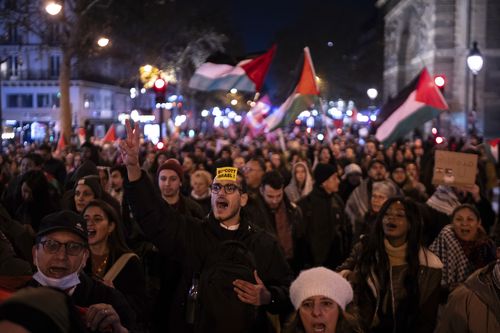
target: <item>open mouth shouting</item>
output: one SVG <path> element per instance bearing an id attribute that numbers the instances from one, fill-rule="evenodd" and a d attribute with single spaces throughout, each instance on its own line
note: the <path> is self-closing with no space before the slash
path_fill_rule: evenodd
<path id="1" fill-rule="evenodd" d="M 217 210 L 222 211 L 226 210 L 229 206 L 229 203 L 227 199 L 224 198 L 220 198 L 216 200 L 216 206 Z"/>
<path id="2" fill-rule="evenodd" d="M 313 331 L 316 332 L 325 332 L 326 330 L 326 325 L 322 323 L 315 323 L 317 324 L 313 324 Z"/>

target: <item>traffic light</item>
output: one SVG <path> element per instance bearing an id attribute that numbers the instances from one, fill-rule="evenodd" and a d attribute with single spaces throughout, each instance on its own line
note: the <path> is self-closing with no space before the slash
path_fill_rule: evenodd
<path id="1" fill-rule="evenodd" d="M 440 75 L 436 75 L 434 78 L 434 82 L 436 86 L 440 89 L 441 93 L 444 94 L 445 87 L 447 83 L 447 80 L 445 75 L 441 74 Z"/>
<path id="2" fill-rule="evenodd" d="M 165 103 L 165 96 L 167 87 L 167 83 L 164 79 L 158 78 L 157 78 L 154 83 L 153 85 L 153 89 L 155 93 L 155 102 L 158 103 Z"/>

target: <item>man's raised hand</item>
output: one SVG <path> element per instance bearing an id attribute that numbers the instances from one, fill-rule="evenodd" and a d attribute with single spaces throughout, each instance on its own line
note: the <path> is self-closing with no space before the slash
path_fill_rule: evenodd
<path id="1" fill-rule="evenodd" d="M 127 136 L 125 140 L 121 140 L 119 144 L 119 148 L 121 153 L 122 159 L 124 163 L 127 168 L 129 181 L 134 181 L 139 179 L 141 175 L 139 160 L 140 136 L 139 124 L 136 121 L 133 130 L 129 120 L 127 119 L 125 124 Z"/>

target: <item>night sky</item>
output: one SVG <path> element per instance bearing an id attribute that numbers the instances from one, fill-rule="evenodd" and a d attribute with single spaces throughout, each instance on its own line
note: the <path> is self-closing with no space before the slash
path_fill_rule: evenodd
<path id="1" fill-rule="evenodd" d="M 260 0 L 244 1 L 239 0 L 226 3 L 229 19 L 226 23 L 230 38 L 227 51 L 234 56 L 266 51 L 274 42 L 278 45 L 276 57 L 266 80 L 266 87 L 273 100 L 282 100 L 293 87 L 300 63 L 303 46 L 309 46 L 317 75 L 326 80 L 322 92 L 332 98 L 358 98 L 363 105 L 367 87 L 381 85 L 381 75 L 383 47 L 380 41 L 382 21 L 381 14 L 375 6 L 375 0 L 332 0 L 328 1 L 310 0 Z"/>

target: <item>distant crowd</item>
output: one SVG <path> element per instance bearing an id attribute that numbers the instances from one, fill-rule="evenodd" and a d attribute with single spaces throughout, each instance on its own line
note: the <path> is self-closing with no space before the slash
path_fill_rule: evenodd
<path id="1" fill-rule="evenodd" d="M 59 150 L 47 143 L 4 147 L 0 162 L 0 332 L 411 332 L 500 332 L 500 232 L 494 192 L 499 186 L 499 164 L 478 137 L 435 143 L 433 137 L 408 139 L 384 146 L 371 137 L 362 139 L 343 135 L 321 141 L 306 133 L 293 132 L 274 139 L 227 138 L 225 134 L 167 139 L 163 150 L 142 138 L 139 129 L 127 123 L 127 137 L 113 144 L 98 145 L 91 141 Z M 478 155 L 478 164 L 475 185 L 434 185 L 435 153 L 438 149 Z"/>

